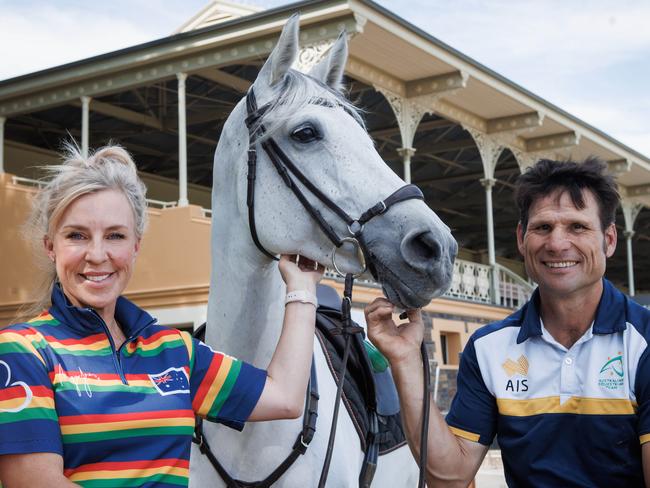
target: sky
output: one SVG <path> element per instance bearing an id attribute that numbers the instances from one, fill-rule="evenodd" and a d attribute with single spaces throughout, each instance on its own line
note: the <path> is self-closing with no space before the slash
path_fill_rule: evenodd
<path id="1" fill-rule="evenodd" d="M 650 156 L 650 1 L 644 0 L 378 0 L 381 5 L 487 67 L 608 134 L 646 156 Z M 0 81 L 9 78 L 167 36 L 207 4 L 209 0 L 67 0 L 48 1 L 26 0 L 0 0 Z M 240 0 L 239 3 L 268 8 L 290 3 L 276 0 Z"/>

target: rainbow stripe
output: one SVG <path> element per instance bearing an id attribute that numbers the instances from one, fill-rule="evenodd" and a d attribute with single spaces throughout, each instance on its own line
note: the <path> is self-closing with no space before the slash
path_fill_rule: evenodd
<path id="1" fill-rule="evenodd" d="M 149 320 L 149 325 L 134 339 L 115 352 L 105 333 L 96 324 L 85 333 L 83 325 L 68 326 L 47 312 L 26 323 L 0 330 L 0 379 L 9 374 L 8 386 L 0 389 L 0 454 L 27 452 L 53 452 L 61 444 L 66 477 L 83 487 L 141 486 L 145 483 L 187 486 L 189 473 L 189 453 L 196 414 L 237 427 L 249 416 L 263 388 L 265 373 L 224 354 L 214 352 L 191 338 L 189 334 L 153 324 L 147 315 L 136 309 L 139 320 Z"/>

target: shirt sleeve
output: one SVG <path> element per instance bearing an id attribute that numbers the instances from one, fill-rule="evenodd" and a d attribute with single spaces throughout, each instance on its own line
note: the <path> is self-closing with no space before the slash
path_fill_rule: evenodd
<path id="1" fill-rule="evenodd" d="M 473 337 L 467 344 L 462 354 L 457 380 L 457 390 L 446 418 L 447 423 L 454 434 L 463 438 L 486 445 L 491 444 L 496 432 L 496 424 L 498 412 L 495 398 L 488 390 L 483 379 L 477 359 Z"/>
<path id="2" fill-rule="evenodd" d="M 208 420 L 218 422 L 238 430 L 242 430 L 246 421 L 256 405 L 260 397 L 265 384 L 267 375 L 265 370 L 259 369 L 247 363 L 212 349 L 204 343 L 193 338 L 186 339 L 190 355 L 190 388 L 193 409 L 196 414 Z"/>
<path id="3" fill-rule="evenodd" d="M 54 394 L 49 373 L 49 367 L 41 352 L 46 345 L 44 337 L 32 328 L 26 327 L 15 326 L 0 330 L 0 455 L 9 454 L 22 454 L 44 452 L 63 454 L 60 428 L 54 401 Z"/>
<path id="4" fill-rule="evenodd" d="M 644 351 L 639 360 L 636 373 L 635 382 L 635 394 L 638 407 L 638 432 L 640 443 L 643 444 L 650 441 L 650 347 Z"/>

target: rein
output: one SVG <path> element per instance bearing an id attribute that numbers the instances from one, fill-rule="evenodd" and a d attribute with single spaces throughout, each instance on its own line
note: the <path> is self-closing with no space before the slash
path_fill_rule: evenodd
<path id="1" fill-rule="evenodd" d="M 352 291 L 354 279 L 369 269 L 373 276 L 377 276 L 372 254 L 368 251 L 363 235 L 364 226 L 373 218 L 384 213 L 395 204 L 412 199 L 425 200 L 421 191 L 416 185 L 408 184 L 398 189 L 383 200 L 372 206 L 355 219 L 333 201 L 306 177 L 286 154 L 272 137 L 268 137 L 259 143 L 285 184 L 294 194 L 304 208 L 334 245 L 332 256 L 332 266 L 341 276 L 345 276 L 345 287 L 342 305 L 342 327 L 336 332 L 345 336 L 344 352 L 340 371 L 334 410 L 326 454 L 318 486 L 324 488 L 326 483 L 334 445 L 340 403 L 344 385 L 347 361 L 350 353 L 352 335 L 363 333 L 363 329 L 352 322 L 350 313 L 352 302 Z M 318 394 L 312 392 L 312 385 L 316 383 L 314 361 L 303 420 L 303 430 L 294 444 L 292 452 L 266 479 L 256 482 L 243 482 L 232 478 L 214 456 L 202 433 L 201 422 L 197 421 L 194 441 L 208 458 L 229 488 L 243 488 L 248 487 L 267 488 L 284 474 L 300 455 L 304 454 L 314 434 L 317 414 L 315 410 L 312 415 L 310 404 L 317 410 Z M 256 136 L 264 137 L 266 129 L 260 120 L 271 107 L 271 102 L 258 108 L 252 85 L 246 96 L 247 115 L 245 122 L 249 135 L 247 187 L 247 202 L 249 226 L 251 237 L 257 248 L 268 257 L 274 260 L 279 259 L 263 246 L 257 234 L 255 222 L 255 188 L 257 164 Z M 359 481 L 360 488 L 369 488 L 376 469 L 378 447 L 374 437 L 377 432 L 377 416 L 373 415 L 369 440 Z M 362 269 L 358 274 L 348 273 L 344 275 L 336 265 L 336 251 L 347 241 L 355 246 Z M 295 180 L 299 181 L 306 189 L 346 224 L 349 235 L 341 237 L 331 224 L 327 222 L 319 210 L 311 204 Z M 426 426 L 428 422 L 428 407 L 423 425 L 420 468 L 420 487 L 424 487 L 424 465 L 422 459 L 426 452 Z M 314 103 L 334 107 L 328 100 L 315 99 Z M 309 423 L 308 437 L 303 436 Z M 425 406 L 429 396 L 425 393 Z M 426 354 L 423 346 L 423 361 Z M 425 381 L 425 392 L 429 391 Z M 428 372 L 428 360 L 425 366 Z"/>

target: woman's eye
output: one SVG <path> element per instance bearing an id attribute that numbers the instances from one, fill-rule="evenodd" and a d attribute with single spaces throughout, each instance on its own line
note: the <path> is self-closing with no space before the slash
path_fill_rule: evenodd
<path id="1" fill-rule="evenodd" d="M 113 232 L 115 233 L 111 233 L 108 235 L 108 239 L 114 240 L 118 240 L 125 239 L 125 235 L 121 233 Z"/>
<path id="2" fill-rule="evenodd" d="M 74 240 L 80 240 L 84 238 L 83 234 L 82 234 L 79 232 L 71 232 L 65 236 L 69 239 Z"/>
<path id="3" fill-rule="evenodd" d="M 301 143 L 308 143 L 320 139 L 321 137 L 317 130 L 313 126 L 309 125 L 306 125 L 299 127 L 292 132 L 291 137 L 295 140 Z"/>

